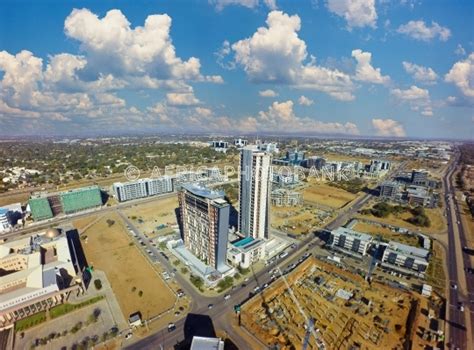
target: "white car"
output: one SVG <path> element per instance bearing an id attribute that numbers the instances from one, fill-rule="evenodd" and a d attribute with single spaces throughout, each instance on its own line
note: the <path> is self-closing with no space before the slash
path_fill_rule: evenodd
<path id="1" fill-rule="evenodd" d="M 224 297 L 224 300 L 228 300 L 232 297 L 231 296 L 230 294 L 226 294 Z"/>

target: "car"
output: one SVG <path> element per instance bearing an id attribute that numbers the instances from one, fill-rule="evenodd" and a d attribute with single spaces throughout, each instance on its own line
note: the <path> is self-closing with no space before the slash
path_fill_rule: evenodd
<path id="1" fill-rule="evenodd" d="M 125 339 L 129 339 L 134 335 L 130 332 L 125 335 Z"/>
<path id="2" fill-rule="evenodd" d="M 171 332 L 175 330 L 176 328 L 175 324 L 173 323 L 169 323 L 168 326 L 168 332 Z"/>
<path id="3" fill-rule="evenodd" d="M 451 286 L 452 289 L 457 290 L 458 287 L 456 283 L 452 283 Z"/>
<path id="4" fill-rule="evenodd" d="M 247 278 L 244 279 L 244 282 L 248 282 L 249 280 L 248 276 Z"/>
<path id="5" fill-rule="evenodd" d="M 230 294 L 226 294 L 224 297 L 224 300 L 228 300 L 232 297 L 231 296 Z"/>
<path id="6" fill-rule="evenodd" d="M 213 304 L 209 304 L 208 307 L 208 309 L 212 309 L 213 308 Z"/>
<path id="7" fill-rule="evenodd" d="M 268 287 L 268 283 L 265 283 L 263 286 L 263 288 L 267 288 Z"/>
<path id="8" fill-rule="evenodd" d="M 260 291 L 260 287 L 258 286 L 256 286 L 253 290 L 254 293 L 256 293 Z"/>
<path id="9" fill-rule="evenodd" d="M 462 302 L 458 302 L 458 307 L 459 311 L 464 312 L 464 307 Z"/>
<path id="10" fill-rule="evenodd" d="M 465 271 L 470 274 L 474 274 L 474 268 L 470 267 L 466 267 L 468 268 L 465 268 Z"/>

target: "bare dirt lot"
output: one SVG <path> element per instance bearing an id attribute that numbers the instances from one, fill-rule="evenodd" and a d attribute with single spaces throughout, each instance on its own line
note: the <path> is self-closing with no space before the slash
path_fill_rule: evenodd
<path id="1" fill-rule="evenodd" d="M 386 227 L 383 227 L 362 222 L 359 221 L 354 227 L 353 229 L 357 231 L 367 233 L 371 235 L 380 235 L 383 239 L 388 240 L 393 240 L 402 243 L 414 246 L 418 246 L 418 239 L 417 237 L 395 232 Z"/>
<path id="2" fill-rule="evenodd" d="M 88 263 L 94 267 L 105 272 L 117 298 L 125 318 L 135 312 L 140 311 L 145 319 L 161 313 L 174 305 L 175 296 L 134 244 L 128 235 L 122 221 L 118 215 L 114 213 L 105 216 L 88 228 L 82 235 L 88 238 L 82 242 Z"/>
<path id="3" fill-rule="evenodd" d="M 271 217 L 270 222 L 274 228 L 295 234 L 309 233 L 313 228 L 320 227 L 326 223 L 332 215 L 328 212 L 326 212 L 309 205 L 303 205 L 305 206 L 289 207 L 280 207 L 272 206 L 270 213 Z"/>
<path id="4" fill-rule="evenodd" d="M 307 318 L 314 319 L 314 329 L 320 329 L 316 336 L 323 341 L 328 349 L 348 349 L 352 347 L 363 349 L 403 349 L 407 339 L 413 338 L 413 324 L 418 314 L 418 298 L 412 294 L 373 282 L 370 286 L 362 277 L 353 275 L 334 266 L 309 258 L 286 278 L 306 317 L 301 313 L 285 283 L 281 278 L 270 287 L 244 305 L 241 314 L 242 324 L 253 334 L 269 347 L 277 346 L 281 349 L 301 349 L 306 331 Z M 309 338 L 309 349 L 317 349 L 314 331 Z M 408 322 L 410 311 L 415 316 Z"/>
<path id="5" fill-rule="evenodd" d="M 303 193 L 303 197 L 306 202 L 311 203 L 318 204 L 335 209 L 338 209 L 344 206 L 351 201 L 355 199 L 358 196 L 339 188 L 334 187 L 324 183 L 324 182 L 313 179 L 308 180 L 308 186 L 304 189 Z"/>
<path id="6" fill-rule="evenodd" d="M 160 199 L 124 210 L 123 213 L 133 221 L 133 223 L 138 229 L 149 237 L 154 237 L 158 235 L 170 234 L 173 230 L 170 227 L 177 224 L 177 220 L 175 210 L 178 206 L 178 202 L 177 195 L 166 198 Z M 166 228 L 159 228 L 160 225 L 166 225 Z"/>

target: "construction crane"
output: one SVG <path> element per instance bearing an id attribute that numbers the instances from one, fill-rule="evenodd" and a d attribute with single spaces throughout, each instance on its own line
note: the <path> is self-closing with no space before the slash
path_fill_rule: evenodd
<path id="1" fill-rule="evenodd" d="M 308 323 L 307 325 L 306 332 L 303 343 L 302 350 L 306 350 L 309 343 L 309 339 L 311 334 L 311 330 L 313 329 L 314 325 L 314 319 L 312 318 L 310 318 Z"/>
<path id="2" fill-rule="evenodd" d="M 381 235 L 377 235 L 377 243 L 376 241 L 377 247 L 371 258 L 368 269 L 368 272 L 366 277 L 367 283 L 368 281 L 370 285 L 371 279 L 370 281 L 371 276 L 376 264 L 376 257 L 378 254 L 380 247 Z"/>

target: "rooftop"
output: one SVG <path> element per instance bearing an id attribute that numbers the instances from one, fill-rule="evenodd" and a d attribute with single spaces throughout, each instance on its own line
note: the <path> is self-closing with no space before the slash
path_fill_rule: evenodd
<path id="1" fill-rule="evenodd" d="M 390 241 L 389 244 L 388 248 L 390 249 L 404 254 L 422 258 L 427 259 L 429 254 L 429 250 L 408 245 L 393 241 Z"/>
<path id="2" fill-rule="evenodd" d="M 363 233 L 344 227 L 340 227 L 332 231 L 333 234 L 343 235 L 347 236 L 351 236 L 355 238 L 357 238 L 364 241 L 368 241 L 372 240 L 373 236 Z"/>
<path id="3" fill-rule="evenodd" d="M 213 338 L 194 336 L 191 345 L 191 350 L 223 350 L 224 348 L 224 342 L 219 338 Z"/>
<path id="4" fill-rule="evenodd" d="M 185 184 L 181 187 L 197 196 L 213 200 L 216 199 L 220 199 L 225 196 L 224 195 L 224 191 L 211 190 L 211 189 L 195 184 Z"/>

